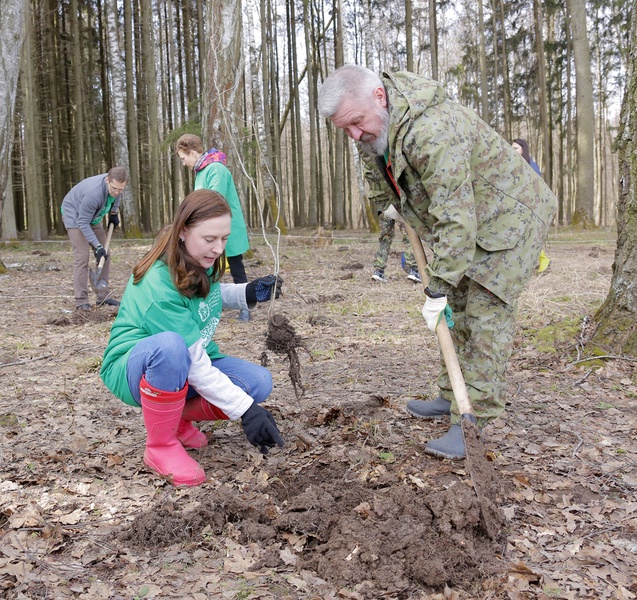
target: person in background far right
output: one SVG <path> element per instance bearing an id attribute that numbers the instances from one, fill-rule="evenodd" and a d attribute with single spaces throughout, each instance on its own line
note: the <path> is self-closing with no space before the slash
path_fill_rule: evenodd
<path id="1" fill-rule="evenodd" d="M 536 162 L 531 158 L 528 145 L 525 139 L 521 138 L 517 138 L 512 143 L 513 148 L 520 154 L 541 178 L 542 174 Z M 539 262 L 535 272 L 540 273 L 544 272 L 548 267 L 550 263 L 550 258 L 545 253 L 543 248 L 539 257 Z"/>

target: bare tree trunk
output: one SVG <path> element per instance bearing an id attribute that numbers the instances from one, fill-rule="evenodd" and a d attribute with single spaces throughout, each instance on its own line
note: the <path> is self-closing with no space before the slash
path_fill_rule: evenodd
<path id="1" fill-rule="evenodd" d="M 566 167 L 566 189 L 563 201 L 560 203 L 564 205 L 564 219 L 563 224 L 570 224 L 572 218 L 574 203 L 574 188 L 573 145 L 573 130 L 574 126 L 572 116 L 573 112 L 572 84 L 572 71 L 570 66 L 572 62 L 572 39 L 570 23 L 570 19 L 567 13 L 566 18 L 567 22 L 566 31 L 567 43 L 566 80 L 567 100 L 566 112 L 567 116 L 566 131 L 566 150 L 567 156 Z"/>
<path id="2" fill-rule="evenodd" d="M 37 124 L 37 101 L 33 55 L 34 48 L 33 39 L 33 21 L 30 7 L 27 7 L 27 22 L 25 42 L 25 50 L 22 57 L 22 93 L 25 128 L 23 139 L 25 152 L 26 194 L 29 239 L 37 241 L 47 238 L 46 221 L 44 214 L 44 200 L 41 170 L 37 142 L 38 137 Z"/>
<path id="3" fill-rule="evenodd" d="M 203 110 L 201 97 L 204 89 L 205 75 L 205 61 L 202 55 L 202 49 L 206 47 L 207 41 L 205 34 L 205 21 L 203 4 L 205 0 L 196 0 L 197 18 L 197 39 L 199 50 L 198 72 L 199 76 L 198 86 L 196 90 L 196 95 L 198 99 L 196 110 L 196 114 L 201 117 Z"/>
<path id="4" fill-rule="evenodd" d="M 113 91 L 112 87 L 109 83 L 109 75 L 112 68 L 110 64 L 108 30 L 108 7 L 105 1 L 97 0 L 98 15 L 96 20 L 99 24 L 99 65 L 102 93 L 102 120 L 104 131 L 103 141 L 105 162 L 107 166 L 116 165 L 115 150 L 113 143 L 114 139 L 112 118 L 113 108 L 111 95 Z M 93 147 L 100 147 L 100 137 L 97 133 L 96 128 L 91 127 L 88 146 L 89 156 L 90 173 L 97 173 L 101 169 L 94 163 Z M 93 73 L 93 52 L 89 50 L 89 71 Z M 95 22 L 91 17 L 89 4 L 88 23 Z M 93 110 L 90 103 L 86 103 L 88 112 Z"/>
<path id="5" fill-rule="evenodd" d="M 483 10 L 483 0 L 478 0 L 479 28 L 479 56 L 480 72 L 481 92 L 480 96 L 481 102 L 481 116 L 484 121 L 490 123 L 489 99 L 488 94 L 488 79 L 486 55 L 485 30 Z"/>
<path id="6" fill-rule="evenodd" d="M 309 141 L 310 153 L 310 187 L 307 194 L 308 208 L 308 226 L 313 227 L 318 226 L 318 199 L 317 195 L 318 185 L 318 161 L 317 156 L 318 134 L 315 116 L 317 112 L 316 106 L 315 87 L 315 82 L 317 77 L 316 66 L 314 60 L 314 41 L 311 37 L 310 33 L 311 13 L 311 8 L 309 0 L 303 0 L 303 16 L 305 27 L 305 42 L 307 54 L 308 76 L 309 113 L 310 127 L 310 137 Z"/>
<path id="7" fill-rule="evenodd" d="M 620 187 L 617 224 L 618 239 L 609 293 L 604 303 L 595 316 L 598 326 L 592 342 L 601 346 L 610 354 L 628 354 L 637 357 L 637 271 L 635 267 L 637 252 L 637 51 L 637 12 L 633 11 L 631 21 L 631 40 L 629 58 L 629 74 L 622 107 L 617 145 L 619 151 L 620 169 Z"/>
<path id="8" fill-rule="evenodd" d="M 298 60 L 296 36 L 296 21 L 294 0 L 287 0 L 289 16 L 288 20 L 290 65 L 290 93 L 292 100 L 292 140 L 293 184 L 292 188 L 293 224 L 297 227 L 305 225 L 305 209 L 303 198 L 305 191 L 305 179 L 303 135 L 299 94 L 300 79 L 298 72 Z"/>
<path id="9" fill-rule="evenodd" d="M 75 165 L 75 182 L 85 179 L 84 133 L 83 102 L 82 84 L 84 80 L 82 53 L 82 45 L 80 41 L 80 32 L 78 0 L 71 0 L 70 12 L 71 28 L 71 54 L 74 78 L 73 87 L 73 107 L 74 111 L 73 130 L 73 157 Z"/>
<path id="10" fill-rule="evenodd" d="M 133 192 L 138 195 L 140 188 L 139 165 L 139 138 L 137 124 L 137 114 L 134 89 L 133 40 L 133 20 L 131 0 L 124 0 L 124 42 L 126 105 L 125 113 L 129 160 L 130 182 L 128 187 L 132 190 L 130 195 L 124 195 L 120 205 L 122 219 L 126 226 L 126 234 L 132 238 L 141 237 L 141 221 L 138 207 L 139 203 L 134 201 Z"/>
<path id="11" fill-rule="evenodd" d="M 576 166 L 577 174 L 577 183 L 575 205 L 575 212 L 573 216 L 573 224 L 582 226 L 586 228 L 594 225 L 594 196 L 595 192 L 594 169 L 594 147 L 595 139 L 594 130 L 595 122 L 590 48 L 587 36 L 586 17 L 586 0 L 568 0 L 571 20 L 573 43 L 573 53 L 576 75 L 576 100 L 577 162 Z"/>
<path id="12" fill-rule="evenodd" d="M 157 76 L 155 50 L 155 39 L 153 21 L 153 3 L 149 0 L 142 0 L 140 4 L 141 8 L 142 42 L 142 57 L 147 85 L 146 89 L 148 112 L 148 155 L 150 175 L 149 203 L 151 231 L 156 232 L 164 225 L 164 195 L 162 195 L 159 125 L 159 107 L 157 89 Z"/>
<path id="13" fill-rule="evenodd" d="M 57 155 L 57 160 L 51 161 L 51 191 L 53 198 L 53 210 L 56 221 L 56 230 L 58 234 L 63 234 L 65 230 L 60 211 L 65 189 L 63 169 L 64 157 L 61 151 L 63 144 L 63 128 L 61 116 L 62 108 L 60 98 L 60 78 L 58 74 L 61 63 L 60 41 L 57 31 L 59 15 L 56 9 L 57 0 L 48 0 L 46 5 L 50 18 L 46 20 L 45 35 L 45 59 L 46 79 L 50 104 L 50 135 L 48 141 L 50 145 L 49 150 L 51 155 Z"/>
<path id="14" fill-rule="evenodd" d="M 512 114 L 511 105 L 510 79 L 509 74 L 508 51 L 506 40 L 506 29 L 504 9 L 504 0 L 498 0 L 499 6 L 499 20 L 500 30 L 499 34 L 502 41 L 502 61 L 503 95 L 504 136 L 507 140 L 511 140 L 512 136 L 511 115 Z"/>
<path id="15" fill-rule="evenodd" d="M 191 13 L 192 5 L 189 0 L 182 0 L 182 17 L 183 49 L 185 58 L 184 63 L 186 78 L 186 87 L 185 94 L 181 93 L 183 98 L 184 94 L 187 98 L 188 106 L 192 106 L 197 100 L 196 88 L 195 84 L 194 63 L 192 59 L 195 55 L 192 41 L 191 26 Z M 173 2 L 169 2 L 169 10 L 172 10 Z"/>
<path id="16" fill-rule="evenodd" d="M 168 88 L 167 119 L 168 131 L 172 131 L 181 126 L 183 119 L 180 100 L 176 82 L 178 69 L 178 61 L 176 56 L 175 31 L 175 21 L 172 2 L 164 2 L 165 23 L 166 37 L 165 43 L 166 51 L 166 66 L 168 75 L 166 79 Z M 183 173 L 181 162 L 177 154 L 169 149 L 168 154 L 171 165 L 171 216 L 175 213 L 182 199 Z M 193 88 L 186 95 L 194 94 L 194 77 L 190 58 L 192 48 L 189 35 L 185 50 L 186 63 L 190 64 L 187 87 Z M 189 10 L 184 9 L 184 19 L 182 26 L 186 38 L 186 31 L 190 29 L 190 24 L 185 16 L 190 14 Z M 189 98 L 188 104 L 195 100 Z M 179 11 L 177 11 L 177 19 L 179 19 Z M 185 95 L 181 93 L 182 100 Z"/>
<path id="17" fill-rule="evenodd" d="M 10 166 L 8 169 L 8 178 L 5 187 L 4 200 L 1 204 L 0 219 L 0 226 L 1 232 L 0 239 L 5 240 L 14 240 L 18 238 L 18 231 L 17 231 L 13 189 L 12 172 Z M 2 273 L 2 262 L 0 258 L 0 273 Z"/>
<path id="18" fill-rule="evenodd" d="M 498 27 L 497 11 L 496 9 L 495 0 L 490 0 L 491 9 L 492 39 L 493 52 L 492 55 L 493 81 L 493 96 L 494 114 L 491 126 L 498 131 L 503 131 L 500 127 L 500 119 L 502 111 L 499 106 L 499 93 L 498 95 L 500 70 L 499 67 L 499 56 L 498 37 L 497 33 Z"/>
<path id="19" fill-rule="evenodd" d="M 437 16 L 437 11 L 436 0 L 429 0 L 428 4 L 429 12 L 429 25 L 430 47 L 431 61 L 432 75 L 432 79 L 438 80 L 439 76 L 438 71 L 438 39 Z"/>
<path id="20" fill-rule="evenodd" d="M 238 137 L 240 124 L 239 117 L 241 113 L 240 97 L 243 66 L 241 47 L 242 31 L 241 15 L 242 1 L 235 2 L 215 2 L 208 6 L 208 20 L 207 24 L 210 35 L 206 57 L 204 105 L 202 121 L 204 144 L 213 144 L 223 149 L 230 159 L 228 163 L 238 165 L 240 158 L 239 154 L 233 143 Z"/>
<path id="21" fill-rule="evenodd" d="M 279 190 L 280 172 L 280 145 L 278 115 L 278 86 L 276 81 L 278 74 L 278 67 L 275 54 L 276 42 L 276 33 L 273 21 L 273 8 L 269 0 L 261 0 L 261 43 L 262 69 L 262 95 L 265 139 L 260 143 L 261 149 L 265 148 L 268 154 L 261 154 L 261 163 L 264 175 L 264 188 L 265 198 L 273 223 L 282 230 L 287 230 L 284 221 L 284 215 L 281 211 L 280 202 L 281 198 Z"/>
<path id="22" fill-rule="evenodd" d="M 332 184 L 332 225 L 342 230 L 346 225 L 345 212 L 345 199 L 344 172 L 346 163 L 345 148 L 345 135 L 343 129 L 335 128 L 334 141 L 334 176 Z M 335 55 L 335 68 L 338 68 L 344 64 L 343 49 L 343 36 L 341 20 L 341 5 L 340 0 L 334 0 L 334 7 Z"/>
<path id="23" fill-rule="evenodd" d="M 412 0 L 405 0 L 405 27 L 406 49 L 406 69 L 412 73 L 414 70 L 413 41 L 413 25 L 412 4 Z M 342 65 L 336 65 L 337 67 Z"/>
<path id="24" fill-rule="evenodd" d="M 20 68 L 20 61 L 25 35 L 26 10 L 28 0 L 4 0 L 2 11 L 0 11 L 0 55 L 2 59 L 0 63 L 0 226 L 4 240 L 6 235 L 13 233 L 13 227 L 10 232 L 3 227 L 3 217 L 6 213 L 3 209 L 5 201 L 13 203 L 13 197 L 9 186 L 11 181 L 10 168 L 10 159 L 13 145 L 14 119 L 14 111 Z M 4 267 L 0 260 L 0 273 Z"/>
<path id="25" fill-rule="evenodd" d="M 541 0 L 534 0 L 534 16 L 535 44 L 537 59 L 537 65 L 538 99 L 540 111 L 540 125 L 542 144 L 542 156 L 543 166 L 542 170 L 543 176 L 549 186 L 552 187 L 552 159 L 550 151 L 549 134 L 549 125 L 547 107 L 548 104 L 547 93 L 548 88 L 546 79 L 543 28 L 543 12 Z"/>
<path id="26" fill-rule="evenodd" d="M 112 93 L 112 113 L 111 117 L 112 127 L 114 157 L 115 165 L 125 167 L 130 170 L 130 165 L 127 135 L 127 117 L 125 95 L 126 84 L 124 63 L 121 55 L 119 25 L 119 20 L 116 0 L 106 0 L 107 29 L 108 51 L 111 77 Z M 136 220 L 136 212 L 129 210 L 133 203 L 132 188 L 129 184 L 121 195 L 122 228 L 129 237 L 133 236 L 138 237 L 140 233 L 139 224 Z"/>

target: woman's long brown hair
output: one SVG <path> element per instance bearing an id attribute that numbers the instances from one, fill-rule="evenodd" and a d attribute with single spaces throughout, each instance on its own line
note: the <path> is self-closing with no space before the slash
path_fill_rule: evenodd
<path id="1" fill-rule="evenodd" d="M 165 227 L 157 234 L 153 246 L 135 266 L 133 270 L 133 283 L 138 284 L 155 262 L 160 258 L 168 265 L 174 285 L 180 293 L 189 298 L 196 297 L 206 297 L 209 293 L 211 280 L 217 282 L 224 273 L 226 261 L 225 252 L 214 262 L 212 276 L 208 277 L 207 270 L 202 267 L 189 255 L 180 239 L 180 235 L 185 229 L 195 226 L 199 222 L 231 214 L 229 206 L 223 196 L 211 190 L 198 190 L 189 194 L 179 206 L 172 224 Z"/>

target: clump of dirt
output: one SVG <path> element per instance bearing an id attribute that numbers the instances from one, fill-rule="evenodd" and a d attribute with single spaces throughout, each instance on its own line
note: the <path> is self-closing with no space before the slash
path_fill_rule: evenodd
<path id="1" fill-rule="evenodd" d="M 299 348 L 304 348 L 302 338 L 298 335 L 286 316 L 278 314 L 271 316 L 268 322 L 268 331 L 266 335 L 266 347 L 279 355 L 287 355 L 289 360 L 289 369 L 288 374 L 293 386 L 297 400 L 302 396 L 305 390 L 301 378 L 301 366 L 297 350 Z"/>
<path id="2" fill-rule="evenodd" d="M 94 307 L 90 310 L 84 311 L 75 310 L 70 319 L 73 325 L 80 325 L 86 323 L 100 323 L 114 320 L 117 314 L 117 309 L 113 307 L 100 306 L 102 307 Z"/>
<path id="3" fill-rule="evenodd" d="M 213 535 L 226 535 L 228 524 L 238 524 L 239 541 L 243 543 L 256 539 L 265 540 L 274 538 L 276 534 L 275 529 L 266 523 L 271 519 L 267 516 L 268 506 L 267 497 L 263 495 L 261 503 L 253 503 L 253 497 L 244 496 L 231 486 L 221 486 L 195 509 L 184 511 L 173 501 L 164 499 L 159 501 L 150 509 L 141 514 L 124 530 L 116 534 L 117 540 L 139 548 L 164 548 L 176 543 L 200 542 L 204 530 Z"/>
<path id="4" fill-rule="evenodd" d="M 355 589 L 361 597 L 371 599 L 391 594 L 407 598 L 411 591 L 426 589 L 441 590 L 445 585 L 470 587 L 501 569 L 499 547 L 484 532 L 480 517 L 480 505 L 471 486 L 464 481 L 457 481 L 441 491 L 405 484 L 399 465 L 381 479 L 360 477 L 351 473 L 348 460 L 330 452 L 300 471 L 297 465 L 270 465 L 270 479 L 259 489 L 245 494 L 229 483 L 207 494 L 195 508 L 183 512 L 173 501 L 161 500 L 150 510 L 140 515 L 116 537 L 134 547 L 161 548 L 176 543 L 201 543 L 204 530 L 215 535 L 231 537 L 243 544 L 258 542 L 264 549 L 253 569 L 284 567 L 291 564 L 299 571 L 310 569 L 331 585 Z"/>
<path id="5" fill-rule="evenodd" d="M 89 310 L 84 311 L 76 310 L 67 316 L 66 314 L 50 316 L 45 322 L 49 325 L 64 327 L 74 325 L 81 325 L 87 323 L 100 323 L 113 320 L 117 314 L 117 310 L 103 307 L 94 307 Z"/>
<path id="6" fill-rule="evenodd" d="M 47 319 L 46 323 L 50 325 L 61 326 L 66 326 L 71 325 L 71 321 L 68 317 L 63 315 L 52 317 Z"/>
<path id="7" fill-rule="evenodd" d="M 305 471 L 296 483 L 307 488 L 289 499 L 285 511 L 275 522 L 277 530 L 301 536 L 305 545 L 300 554 L 298 567 L 315 570 L 318 575 L 336 586 L 354 587 L 368 598 L 380 597 L 380 592 L 393 594 L 415 587 L 427 586 L 436 589 L 448 585 L 466 584 L 495 571 L 497 550 L 484 535 L 480 522 L 480 508 L 472 489 L 462 483 L 441 491 L 426 491 L 403 485 L 386 477 L 381 487 L 354 480 L 345 482 L 342 474 L 331 471 L 331 466 L 323 464 L 318 478 Z M 286 486 L 294 487 L 294 482 L 285 481 Z"/>
<path id="8" fill-rule="evenodd" d="M 466 451 L 466 458 L 467 470 L 471 476 L 478 500 L 480 504 L 482 521 L 488 536 L 496 540 L 500 535 L 505 522 L 505 518 L 497 503 L 498 497 L 501 493 L 501 486 L 492 464 L 487 460 L 483 443 L 480 436 L 480 431 L 478 427 L 465 420 L 462 425 Z"/>

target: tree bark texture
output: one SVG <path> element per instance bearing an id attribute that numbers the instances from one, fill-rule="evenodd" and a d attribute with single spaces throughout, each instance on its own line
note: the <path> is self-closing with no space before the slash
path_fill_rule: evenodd
<path id="1" fill-rule="evenodd" d="M 618 213 L 617 220 L 618 239 L 609 293 L 604 303 L 595 316 L 598 327 L 592 341 L 604 348 L 608 354 L 625 354 L 637 357 L 637 11 L 633 11 L 631 23 L 631 40 L 629 56 L 629 77 L 623 102 L 617 143 L 620 167 Z"/>
<path id="2" fill-rule="evenodd" d="M 10 158 L 13 145 L 13 137 L 14 109 L 20 69 L 20 61 L 25 35 L 25 27 L 26 9 L 28 0 L 4 0 L 2 9 L 0 13 L 0 59 L 0 229 L 2 225 L 3 206 L 6 198 L 12 198 L 12 194 L 6 195 L 7 187 L 10 180 Z"/>
<path id="3" fill-rule="evenodd" d="M 586 15 L 586 0 L 568 0 L 570 8 L 574 62 L 576 75 L 576 169 L 577 175 L 575 205 L 575 212 L 573 216 L 573 224 L 591 228 L 594 224 L 595 165 L 594 160 L 595 124 L 590 46 L 587 36 Z"/>
<path id="4" fill-rule="evenodd" d="M 120 41 L 123 37 L 118 30 L 118 12 L 116 0 L 106 0 L 106 13 L 109 65 L 110 63 L 112 93 L 111 98 L 112 112 L 111 116 L 114 156 L 115 164 L 110 166 L 124 166 L 130 171 L 130 165 L 127 134 L 126 79 L 124 64 L 121 53 Z M 120 207 L 122 226 L 123 231 L 132 233 L 135 238 L 140 235 L 140 228 L 136 213 L 133 207 L 133 199 L 132 186 L 128 185 L 122 193 Z"/>

